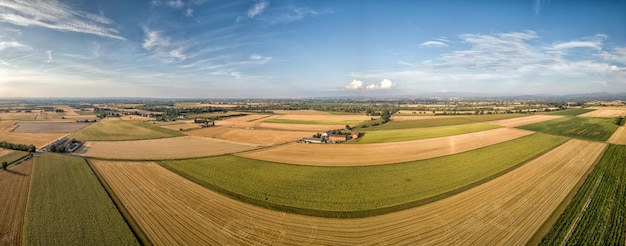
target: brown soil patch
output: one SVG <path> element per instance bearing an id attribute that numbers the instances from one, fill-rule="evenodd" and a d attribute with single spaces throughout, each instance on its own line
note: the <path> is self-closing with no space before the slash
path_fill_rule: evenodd
<path id="1" fill-rule="evenodd" d="M 401 245 L 495 245 L 525 244 L 550 216 L 599 157 L 606 144 L 572 140 L 546 154 L 504 175 L 462 193 L 419 207 L 374 217 L 355 219 L 330 219 L 291 214 L 257 207 L 228 198 L 189 181 L 152 162 L 142 162 L 138 163 L 93 161 L 94 166 L 100 173 L 154 244 L 225 245 L 261 244 L 266 245 L 365 245 L 378 244 Z"/>
<path id="2" fill-rule="evenodd" d="M 136 160 L 162 160 L 192 158 L 212 156 L 239 152 L 257 148 L 257 146 L 249 144 L 239 143 L 229 141 L 189 136 L 181 137 L 157 139 L 130 141 L 88 141 L 78 150 L 75 153 L 82 156 L 109 159 Z"/>
<path id="3" fill-rule="evenodd" d="M 225 128 L 227 127 L 211 127 L 207 128 L 189 131 L 184 133 L 191 136 L 196 136 L 216 138 L 231 141 L 270 146 L 290 142 L 294 142 L 305 137 L 310 137 L 317 132 L 309 131 L 283 131 L 277 130 L 255 129 Z"/>
<path id="4" fill-rule="evenodd" d="M 501 120 L 500 120 L 488 122 L 490 123 L 506 127 L 514 127 L 526 125 L 541 122 L 550 120 L 558 118 L 560 118 L 563 116 L 551 115 L 535 115 L 531 116 Z"/>
<path id="5" fill-rule="evenodd" d="M 626 108 L 624 107 L 595 107 L 589 109 L 596 109 L 596 110 L 583 114 L 582 114 L 578 116 L 585 117 L 590 117 L 611 118 L 622 117 L 626 116 Z"/>
<path id="6" fill-rule="evenodd" d="M 0 245 L 22 245 L 22 231 L 30 183 L 32 166 L 32 158 L 19 164 L 10 166 L 6 171 L 0 171 L 0 204 L 2 204 L 0 211 Z"/>
<path id="7" fill-rule="evenodd" d="M 463 152 L 499 143 L 532 134 L 534 132 L 518 129 L 500 128 L 492 130 L 466 134 L 421 140 L 374 144 L 311 144 L 295 143 L 269 149 L 265 149 L 239 154 L 244 157 L 276 162 L 307 165 L 330 166 L 358 166 L 397 163 L 431 158 Z"/>
<path id="8" fill-rule="evenodd" d="M 622 126 L 618 128 L 607 141 L 609 143 L 617 144 L 621 144 L 626 145 L 626 126 Z"/>

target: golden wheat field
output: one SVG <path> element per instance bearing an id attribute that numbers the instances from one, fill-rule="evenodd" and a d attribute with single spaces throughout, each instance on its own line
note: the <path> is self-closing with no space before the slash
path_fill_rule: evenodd
<path id="1" fill-rule="evenodd" d="M 238 128 L 216 127 L 210 127 L 201 129 L 185 132 L 186 135 L 195 136 L 214 138 L 237 142 L 247 143 L 268 146 L 290 142 L 294 142 L 304 137 L 310 137 L 317 132 L 309 131 L 286 131 L 262 129 L 246 129 Z"/>
<path id="2" fill-rule="evenodd" d="M 626 126 L 620 126 L 612 135 L 607 141 L 608 143 L 619 144 L 625 144 L 626 146 Z"/>
<path id="3" fill-rule="evenodd" d="M 32 158 L 19 164 L 10 166 L 7 171 L 0 170 L 0 202 L 3 206 L 0 210 L 0 245 L 21 245 L 22 239 L 22 230 L 24 222 L 24 216 L 26 208 L 26 204 L 28 199 L 29 186 L 31 178 L 32 164 Z M 0 149 L 0 157 L 2 154 L 2 149 Z"/>
<path id="4" fill-rule="evenodd" d="M 411 141 L 373 144 L 312 144 L 294 143 L 276 147 L 243 153 L 239 156 L 268 161 L 295 164 L 329 166 L 352 166 L 386 164 L 426 159 L 463 152 L 499 143 L 532 134 L 533 132 L 524 130 L 507 128 L 499 128 L 491 130 L 459 135 Z"/>
<path id="5" fill-rule="evenodd" d="M 594 109 L 596 110 L 586 113 L 579 115 L 582 117 L 594 117 L 609 118 L 622 117 L 626 116 L 626 108 L 624 107 L 592 107 L 588 109 Z"/>
<path id="6" fill-rule="evenodd" d="M 534 116 L 529 116 L 517 118 L 507 119 L 503 120 L 491 121 L 490 123 L 506 127 L 514 127 L 526 125 L 541 122 L 550 120 L 558 118 L 560 118 L 563 116 L 549 115 L 532 115 Z"/>
<path id="7" fill-rule="evenodd" d="M 192 158 L 212 156 L 239 152 L 257 148 L 257 145 L 232 142 L 223 140 L 189 136 L 158 139 L 127 141 L 88 141 L 78 150 L 75 153 L 82 156 L 109 159 L 134 160 L 155 160 L 178 159 Z"/>
<path id="8" fill-rule="evenodd" d="M 357 219 L 332 219 L 290 214 L 254 206 L 231 199 L 193 183 L 152 162 L 118 162 L 91 160 L 95 167 L 154 244 L 185 244 L 206 245 L 210 244 L 315 245 L 365 245 L 377 244 L 400 245 L 511 245 L 526 244 L 534 235 L 581 179 L 604 150 L 606 144 L 579 140 L 571 140 L 561 146 L 510 172 L 462 193 L 418 207 L 379 216 Z"/>

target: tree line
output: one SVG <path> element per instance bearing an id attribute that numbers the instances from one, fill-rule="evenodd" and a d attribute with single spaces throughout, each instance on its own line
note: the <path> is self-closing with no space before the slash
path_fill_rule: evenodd
<path id="1" fill-rule="evenodd" d="M 1 142 L 0 143 L 0 147 L 3 148 L 15 150 L 19 150 L 23 151 L 34 152 L 36 151 L 36 146 L 32 144 L 28 145 L 24 144 L 17 144 L 4 141 L 3 141 Z"/>

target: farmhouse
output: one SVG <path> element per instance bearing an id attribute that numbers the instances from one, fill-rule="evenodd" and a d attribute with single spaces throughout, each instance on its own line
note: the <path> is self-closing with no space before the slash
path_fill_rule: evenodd
<path id="1" fill-rule="evenodd" d="M 328 135 L 329 142 L 344 142 L 348 140 L 348 135 L 332 134 Z"/>
<path id="2" fill-rule="evenodd" d="M 351 133 L 350 139 L 358 139 L 360 134 L 360 132 L 358 131 L 354 131 L 353 133 L 352 131 L 352 135 Z"/>

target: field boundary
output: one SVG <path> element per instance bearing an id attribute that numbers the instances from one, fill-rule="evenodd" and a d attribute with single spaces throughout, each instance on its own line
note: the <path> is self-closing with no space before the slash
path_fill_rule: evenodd
<path id="1" fill-rule="evenodd" d="M 226 196 L 246 203 L 265 208 L 278 211 L 317 217 L 332 218 L 360 218 L 371 217 L 400 211 L 421 206 L 430 203 L 447 198 L 454 195 L 458 194 L 480 185 L 496 178 L 516 169 L 560 146 L 568 141 L 564 142 L 540 153 L 518 164 L 486 177 L 458 188 L 426 198 L 392 206 L 373 209 L 346 211 L 342 211 L 322 210 L 297 207 L 273 203 L 236 193 L 217 186 L 206 183 L 201 180 L 174 169 L 155 160 L 155 163 L 180 176 L 197 184 Z"/>
<path id="2" fill-rule="evenodd" d="M 539 228 L 526 244 L 529 245 L 539 245 L 545 236 L 548 234 L 559 218 L 572 201 L 595 168 L 604 155 L 609 145 L 607 144 L 604 148 L 602 152 L 598 156 L 594 162 L 576 184 L 570 191 L 563 201 L 559 204 L 548 218 Z M 590 141 L 588 140 L 582 140 L 585 141 Z"/>
<path id="3" fill-rule="evenodd" d="M 89 158 L 84 158 L 87 162 L 89 167 L 95 175 L 111 200 L 112 200 L 114 205 L 120 213 L 122 217 L 131 230 L 134 236 L 137 238 L 141 245 L 146 245 L 150 246 L 153 245 L 145 233 L 139 225 L 134 219 L 124 205 L 116 195 L 106 181 L 97 170 L 93 166 Z"/>

